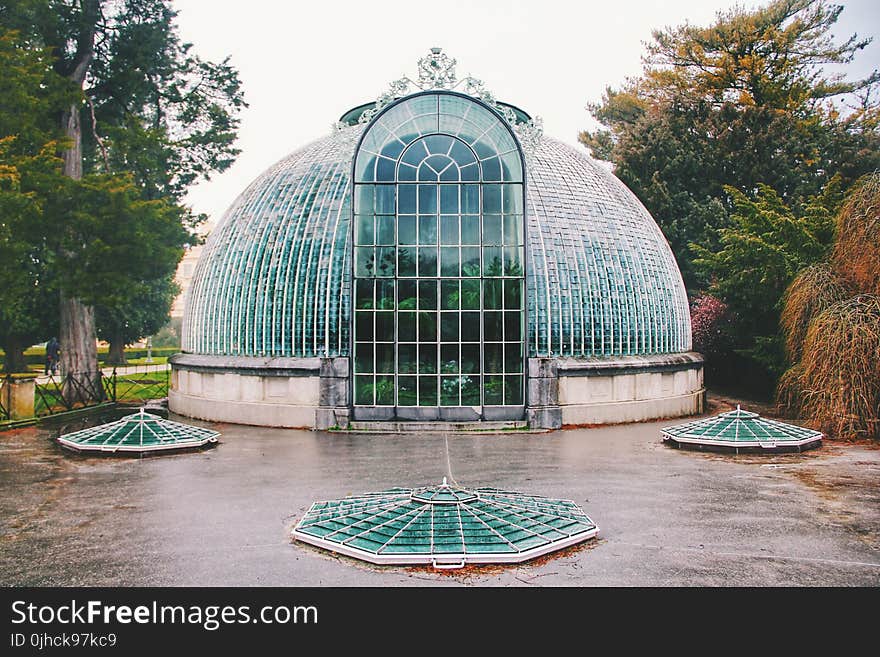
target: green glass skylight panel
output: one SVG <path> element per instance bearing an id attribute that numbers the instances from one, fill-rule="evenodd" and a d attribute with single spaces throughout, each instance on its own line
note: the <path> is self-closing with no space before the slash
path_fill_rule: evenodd
<path id="1" fill-rule="evenodd" d="M 598 527 L 574 502 L 490 488 L 467 489 L 447 484 L 445 478 L 440 486 L 411 489 L 398 488 L 314 504 L 293 530 L 294 538 L 319 547 L 377 564 L 432 564 L 438 568 L 452 568 L 474 563 L 518 563 L 584 541 L 597 535 Z"/>
<path id="2" fill-rule="evenodd" d="M 735 449 L 754 447 L 759 449 L 774 450 L 789 448 L 805 449 L 820 444 L 823 437 L 822 433 L 811 429 L 763 418 L 759 414 L 742 410 L 738 405 L 736 410 L 723 413 L 713 417 L 673 426 L 661 430 L 664 440 L 677 444 L 700 446 L 728 447 Z"/>
<path id="3" fill-rule="evenodd" d="M 80 452 L 119 453 L 139 453 L 198 448 L 212 443 L 216 443 L 220 434 L 212 430 L 167 420 L 142 410 L 137 413 L 122 418 L 116 421 L 61 436 L 57 440 L 63 447 Z"/>

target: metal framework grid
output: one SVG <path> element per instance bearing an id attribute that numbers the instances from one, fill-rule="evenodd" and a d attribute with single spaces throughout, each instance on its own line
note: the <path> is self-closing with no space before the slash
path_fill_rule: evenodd
<path id="1" fill-rule="evenodd" d="M 404 98 L 377 114 L 361 139 L 354 161 L 355 326 L 354 359 L 354 401 L 356 406 L 482 407 L 488 405 L 522 408 L 524 399 L 523 314 L 524 243 L 523 238 L 523 156 L 508 122 L 474 99 L 445 91 L 432 91 Z"/>
<path id="2" fill-rule="evenodd" d="M 167 420 L 155 415 L 145 412 L 141 409 L 138 413 L 127 416 L 113 422 L 89 428 L 59 437 L 57 441 L 63 447 L 80 452 L 121 453 L 140 453 L 199 448 L 217 441 L 220 434 L 215 431 Z"/>
<path id="3" fill-rule="evenodd" d="M 294 538 L 322 548 L 377 564 L 431 564 L 438 568 L 456 568 L 478 563 L 519 563 L 597 536 L 598 527 L 574 502 L 490 488 L 467 489 L 448 485 L 445 478 L 440 486 L 411 489 L 398 488 L 314 504 L 291 532 Z"/>
<path id="4" fill-rule="evenodd" d="M 760 417 L 757 413 L 745 411 L 738 406 L 736 410 L 723 413 L 713 417 L 670 427 L 661 430 L 664 440 L 686 444 L 736 448 L 755 447 L 770 450 L 786 447 L 804 448 L 818 445 L 823 438 L 823 433 L 814 430 Z"/>

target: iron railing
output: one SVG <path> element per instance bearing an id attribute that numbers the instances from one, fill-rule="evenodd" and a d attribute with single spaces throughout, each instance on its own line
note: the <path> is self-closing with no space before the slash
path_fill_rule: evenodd
<path id="1" fill-rule="evenodd" d="M 39 417 L 111 402 L 136 402 L 167 397 L 170 380 L 170 367 L 166 365 L 156 366 L 137 365 L 108 368 L 95 372 L 81 373 L 51 374 L 37 377 L 35 389 L 35 416 Z"/>
<path id="2" fill-rule="evenodd" d="M 11 377 L 7 375 L 7 376 L 0 379 L 0 421 L 6 421 L 10 419 L 9 410 L 5 407 L 3 403 L 3 399 L 5 395 L 4 387 L 9 384 L 9 381 Z"/>

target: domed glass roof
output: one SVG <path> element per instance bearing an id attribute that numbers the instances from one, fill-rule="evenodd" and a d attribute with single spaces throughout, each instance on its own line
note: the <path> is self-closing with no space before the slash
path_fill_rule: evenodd
<path id="1" fill-rule="evenodd" d="M 233 204 L 209 238 L 196 270 L 187 301 L 183 330 L 183 350 L 189 353 L 244 356 L 349 356 L 352 318 L 352 174 L 354 153 L 365 128 L 377 120 L 381 107 L 407 95 L 399 92 L 368 106 L 354 126 L 339 122 L 333 132 L 282 159 L 255 180 Z M 515 113 L 497 103 L 480 88 L 471 89 L 479 104 L 518 127 L 517 135 L 526 154 L 525 221 L 526 336 L 528 356 L 606 357 L 683 352 L 691 349 L 690 321 L 686 294 L 674 257 L 657 225 L 632 192 L 584 151 L 527 130 L 535 123 L 523 124 Z M 449 80 L 437 76 L 432 86 L 450 86 Z"/>

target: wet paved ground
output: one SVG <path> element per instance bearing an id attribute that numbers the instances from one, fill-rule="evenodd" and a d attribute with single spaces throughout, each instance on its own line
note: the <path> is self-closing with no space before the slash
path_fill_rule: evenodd
<path id="1" fill-rule="evenodd" d="M 460 485 L 493 486 L 576 500 L 600 526 L 600 540 L 543 562 L 448 575 L 421 568 L 374 567 L 331 556 L 289 540 L 290 529 L 313 501 L 393 487 L 437 484 L 447 469 L 443 435 L 401 436 L 346 435 L 214 424 L 223 434 L 219 447 L 208 451 L 142 459 L 70 457 L 51 442 L 52 431 L 30 428 L 0 434 L 0 585 L 373 585 L 880 585 L 880 449 L 832 444 L 802 455 L 748 456 L 710 455 L 667 448 L 659 440 L 658 429 L 672 421 L 540 434 L 448 436 L 453 475 Z"/>

